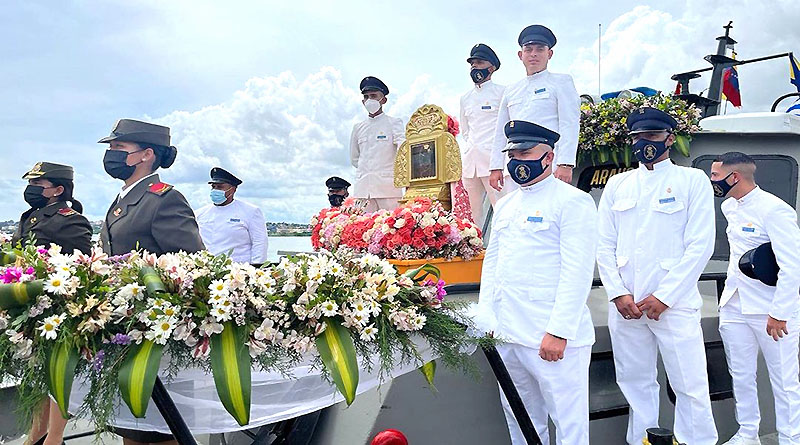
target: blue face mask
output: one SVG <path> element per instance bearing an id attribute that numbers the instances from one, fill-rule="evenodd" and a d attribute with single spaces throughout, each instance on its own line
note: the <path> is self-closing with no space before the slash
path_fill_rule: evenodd
<path id="1" fill-rule="evenodd" d="M 666 145 L 666 141 L 653 141 L 645 139 L 640 139 L 632 144 L 632 150 L 639 162 L 648 164 L 652 163 L 662 155 L 668 148 Z"/>
<path id="2" fill-rule="evenodd" d="M 517 183 L 521 185 L 529 182 L 535 179 L 545 172 L 545 168 L 542 164 L 542 162 L 547 155 L 546 152 L 542 157 L 537 160 L 525 160 L 511 159 L 507 165 L 510 177 Z"/>
<path id="3" fill-rule="evenodd" d="M 227 199 L 225 191 L 221 190 L 213 189 L 210 192 L 210 198 L 212 202 L 216 205 L 218 205 L 224 203 Z"/>

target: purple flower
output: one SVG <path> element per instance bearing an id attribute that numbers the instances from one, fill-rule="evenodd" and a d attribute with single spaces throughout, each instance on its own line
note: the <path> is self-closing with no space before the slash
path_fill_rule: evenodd
<path id="1" fill-rule="evenodd" d="M 101 351 L 98 351 L 93 360 L 92 365 L 93 369 L 98 372 L 102 369 L 105 354 L 104 350 L 99 350 Z"/>
<path id="2" fill-rule="evenodd" d="M 6 284 L 19 282 L 23 272 L 20 268 L 15 266 L 11 266 L 6 268 L 3 273 L 0 277 L 0 281 Z"/>
<path id="3" fill-rule="evenodd" d="M 131 337 L 125 334 L 118 333 L 111 339 L 111 343 L 117 345 L 127 345 L 131 343 Z"/>

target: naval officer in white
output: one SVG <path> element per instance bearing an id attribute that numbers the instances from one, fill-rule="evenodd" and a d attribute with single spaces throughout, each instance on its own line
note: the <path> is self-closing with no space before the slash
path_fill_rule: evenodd
<path id="1" fill-rule="evenodd" d="M 597 217 L 595 203 L 589 195 L 553 176 L 554 155 L 553 148 L 560 135 L 544 127 L 524 121 L 510 121 L 506 126 L 509 176 L 521 187 L 498 200 L 492 222 L 492 232 L 483 265 L 479 302 L 475 312 L 476 327 L 504 340 L 497 348 L 516 386 L 542 442 L 549 443 L 548 414 L 555 425 L 557 444 L 589 444 L 588 374 L 594 330 L 587 302 L 593 276 Z M 526 444 L 505 396 L 500 395 L 513 444 Z"/>
<path id="2" fill-rule="evenodd" d="M 198 210 L 196 218 L 199 226 L 200 234 L 207 249 L 213 254 L 230 253 L 231 259 L 236 262 L 255 264 L 264 264 L 267 260 L 268 239 L 265 219 L 261 210 L 256 206 L 234 198 L 237 188 L 243 182 L 238 178 L 220 167 L 213 167 L 210 173 L 211 179 L 209 183 L 211 187 L 210 196 L 212 203 Z"/>
<path id="3" fill-rule="evenodd" d="M 368 118 L 356 124 L 351 132 L 350 151 L 351 164 L 357 169 L 353 197 L 367 200 L 366 211 L 371 212 L 380 209 L 393 209 L 397 207 L 399 199 L 403 196 L 403 189 L 394 187 L 394 163 L 397 151 L 405 139 L 405 130 L 402 120 L 386 115 L 382 108 L 387 101 L 389 90 L 385 83 L 375 77 L 367 76 L 360 82 L 360 90 L 363 96 L 362 102 L 368 114 Z"/>
<path id="4" fill-rule="evenodd" d="M 774 195 L 759 188 L 755 181 L 756 165 L 752 158 L 743 153 L 731 152 L 720 156 L 712 165 L 711 178 L 716 197 L 728 197 L 721 205 L 721 209 L 728 222 L 727 235 L 730 247 L 730 256 L 725 287 L 720 300 L 720 314 L 719 329 L 724 344 L 736 402 L 736 417 L 740 427 L 736 435 L 725 444 L 732 445 L 760 445 L 758 435 L 760 419 L 756 379 L 758 350 L 762 352 L 767 366 L 775 403 L 775 415 L 780 445 L 800 445 L 800 388 L 798 358 L 798 334 L 800 330 L 800 232 L 797 222 L 797 213 L 790 205 Z M 740 260 L 746 252 L 756 248 L 769 242 L 779 269 L 768 285 L 743 273 L 739 266 Z"/>
<path id="5" fill-rule="evenodd" d="M 491 205 L 495 205 L 501 194 L 489 185 L 489 162 L 493 145 L 499 108 L 504 89 L 504 87 L 493 82 L 492 75 L 500 66 L 500 62 L 495 52 L 487 45 L 480 43 L 474 46 L 467 61 L 470 65 L 470 76 L 474 84 L 473 88 L 460 98 L 460 126 L 462 133 L 462 182 L 469 198 L 473 221 L 479 227 L 483 227 L 485 215 L 483 208 L 484 197 L 487 196 Z"/>
<path id="6" fill-rule="evenodd" d="M 711 410 L 700 310 L 703 301 L 696 284 L 714 249 L 715 223 L 712 188 L 707 176 L 701 170 L 674 165 L 669 158 L 669 148 L 674 142 L 675 119 L 656 108 L 645 107 L 632 111 L 626 123 L 632 138 L 632 147 L 640 168 L 615 175 L 609 179 L 599 203 L 599 236 L 597 259 L 600 275 L 610 302 L 608 324 L 613 349 L 617 383 L 630 405 L 627 444 L 641 444 L 647 428 L 658 427 L 659 409 L 659 385 L 657 381 L 657 355 L 660 351 L 668 377 L 676 395 L 674 431 L 678 442 L 696 445 L 712 445 L 717 443 L 717 434 Z"/>
<path id="7" fill-rule="evenodd" d="M 536 123 L 560 134 L 560 138 L 555 147 L 554 176 L 563 181 L 570 183 L 572 179 L 572 170 L 575 165 L 579 130 L 580 110 L 580 99 L 570 75 L 552 73 L 546 69 L 557 39 L 550 29 L 541 25 L 532 25 L 524 28 L 517 39 L 521 48 L 518 55 L 526 69 L 527 77 L 507 87 L 501 100 L 495 132 L 494 144 L 490 160 L 490 185 L 498 191 L 505 186 L 503 174 L 504 157 L 502 151 L 506 143 L 503 131 L 505 124 L 511 120 L 522 120 Z"/>

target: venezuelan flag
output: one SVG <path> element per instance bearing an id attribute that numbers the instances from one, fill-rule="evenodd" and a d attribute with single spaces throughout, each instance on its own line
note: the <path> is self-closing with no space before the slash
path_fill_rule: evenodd
<path id="1" fill-rule="evenodd" d="M 796 86 L 799 93 L 800 91 L 800 62 L 794 57 L 793 53 L 789 52 L 790 72 L 790 83 Z"/>
<path id="2" fill-rule="evenodd" d="M 736 107 L 741 107 L 741 99 L 738 78 L 738 72 L 735 66 L 726 68 L 723 73 L 723 97 L 733 105 Z"/>

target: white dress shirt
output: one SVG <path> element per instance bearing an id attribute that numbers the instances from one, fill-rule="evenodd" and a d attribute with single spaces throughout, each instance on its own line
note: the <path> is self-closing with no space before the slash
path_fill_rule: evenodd
<path id="1" fill-rule="evenodd" d="M 797 213 L 789 204 L 772 194 L 757 187 L 740 199 L 728 198 L 722 203 L 721 209 L 728 222 L 726 231 L 730 247 L 730 256 L 725 287 L 720 300 L 720 307 L 725 306 L 738 289 L 742 314 L 768 314 L 778 320 L 788 321 L 800 308 L 800 230 L 797 223 Z M 770 241 L 779 267 L 777 286 L 772 287 L 764 284 L 743 274 L 738 266 L 741 256 L 748 251 Z"/>
<path id="2" fill-rule="evenodd" d="M 496 205 L 490 240 L 483 264 L 479 302 L 475 314 L 475 321 L 478 328 L 513 343 L 538 349 L 546 332 L 568 340 L 568 346 L 586 346 L 594 343 L 594 330 L 589 310 L 586 304 L 593 279 L 597 213 L 595 203 L 589 195 L 570 185 L 556 179 L 551 175 L 534 185 L 518 189 L 499 200 Z"/>
<path id="3" fill-rule="evenodd" d="M 462 153 L 462 178 L 485 177 L 490 175 L 489 162 L 493 145 L 499 108 L 503 93 L 504 87 L 489 80 L 476 86 L 460 98 L 460 128 L 463 141 L 461 145 Z"/>
<path id="4" fill-rule="evenodd" d="M 350 156 L 352 165 L 357 169 L 353 195 L 357 198 L 395 198 L 403 196 L 403 189 L 394 187 L 394 163 L 398 149 L 405 139 L 405 129 L 401 119 L 387 116 L 384 112 L 375 117 L 370 117 L 354 126 L 351 136 L 350 147 Z"/>
<path id="5" fill-rule="evenodd" d="M 229 204 L 224 206 L 210 204 L 198 210 L 196 218 L 199 226 L 200 234 L 207 249 L 215 255 L 232 251 L 231 257 L 233 261 L 242 263 L 261 264 L 267 261 L 268 240 L 265 220 L 262 211 L 252 204 L 235 199 Z"/>
<path id="6" fill-rule="evenodd" d="M 545 70 L 529 76 L 505 88 L 500 105 L 490 163 L 490 170 L 498 170 L 503 168 L 506 162 L 502 149 L 506 146 L 507 142 L 504 132 L 505 125 L 511 120 L 522 120 L 538 124 L 558 133 L 561 137 L 555 146 L 555 165 L 575 165 L 579 130 L 580 110 L 580 99 L 571 76 L 567 74 L 556 74 Z"/>
<path id="7" fill-rule="evenodd" d="M 610 300 L 630 293 L 637 302 L 652 294 L 669 307 L 698 309 L 703 305 L 697 282 L 713 252 L 715 237 L 715 219 L 712 187 L 709 178 L 699 169 L 677 166 L 668 159 L 654 165 L 654 170 L 649 170 L 642 164 L 639 168 L 612 176 L 607 183 L 599 204 L 599 239 L 597 253 L 597 261 L 601 278 Z"/>
<path id="8" fill-rule="evenodd" d="M 140 183 L 157 174 L 154 172 L 142 178 L 141 178 L 129 186 L 123 186 L 123 187 L 119 193 L 117 198 L 117 202 L 123 198 L 134 188 Z"/>

